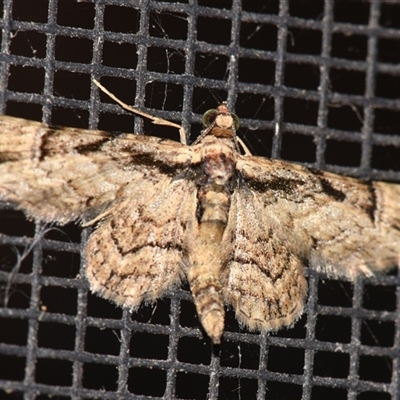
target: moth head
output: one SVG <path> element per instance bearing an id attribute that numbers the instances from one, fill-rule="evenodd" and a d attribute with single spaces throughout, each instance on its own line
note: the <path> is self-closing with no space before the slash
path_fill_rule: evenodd
<path id="1" fill-rule="evenodd" d="M 203 127 L 207 128 L 214 124 L 220 115 L 224 120 L 225 118 L 232 119 L 233 123 L 232 123 L 236 132 L 240 126 L 240 121 L 236 114 L 231 113 L 228 108 L 226 102 L 221 103 L 217 109 L 212 109 L 207 111 L 203 114 L 202 121 Z"/>

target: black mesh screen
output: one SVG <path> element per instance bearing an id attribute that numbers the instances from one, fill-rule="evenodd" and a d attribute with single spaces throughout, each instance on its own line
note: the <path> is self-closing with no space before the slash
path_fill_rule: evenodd
<path id="1" fill-rule="evenodd" d="M 2 113 L 42 121 L 48 124 L 141 133 L 178 138 L 177 131 L 157 126 L 127 113 L 100 93 L 91 80 L 95 77 L 125 102 L 183 124 L 193 139 L 200 130 L 201 113 L 227 99 L 241 119 L 240 135 L 254 154 L 283 159 L 355 177 L 400 181 L 400 1 L 301 0 L 261 1 L 233 0 L 141 1 L 5 0 L 1 2 L 0 104 Z M 400 349 L 399 278 L 396 272 L 371 279 L 360 279 L 354 284 L 308 273 L 309 297 L 305 314 L 293 328 L 269 335 L 248 332 L 240 327 L 229 310 L 221 348 L 213 349 L 209 339 L 203 336 L 187 286 L 164 297 L 154 305 L 143 307 L 133 315 L 90 293 L 81 264 L 80 252 L 88 234 L 73 224 L 63 227 L 34 224 L 9 204 L 0 205 L 0 399 L 94 399 L 156 398 L 171 399 L 332 399 L 383 400 L 400 398 Z"/>

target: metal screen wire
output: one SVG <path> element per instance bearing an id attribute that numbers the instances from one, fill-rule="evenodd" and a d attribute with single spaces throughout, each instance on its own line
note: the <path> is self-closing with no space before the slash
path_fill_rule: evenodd
<path id="1" fill-rule="evenodd" d="M 200 130 L 201 114 L 225 99 L 241 119 L 240 135 L 254 155 L 279 158 L 355 177 L 400 182 L 400 1 L 301 1 L 191 0 L 174 2 L 142 1 L 4 0 L 1 4 L 0 104 L 2 113 L 55 125 L 138 133 L 179 139 L 177 131 L 155 125 L 129 114 L 102 95 L 92 83 L 94 77 L 125 102 L 184 125 L 192 141 Z M 359 280 L 354 284 L 307 272 L 309 291 L 305 314 L 293 328 L 269 335 L 246 331 L 237 324 L 232 311 L 228 309 L 222 345 L 216 349 L 202 332 L 187 285 L 132 314 L 90 293 L 79 255 L 89 232 L 73 224 L 63 226 L 34 224 L 12 205 L 0 203 L 0 399 L 122 399 L 126 398 L 201 399 L 400 399 L 399 277 L 396 270 L 388 275 Z"/>

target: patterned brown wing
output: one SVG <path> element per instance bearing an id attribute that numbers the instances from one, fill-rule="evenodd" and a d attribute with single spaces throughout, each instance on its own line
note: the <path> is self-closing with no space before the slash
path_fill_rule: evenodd
<path id="1" fill-rule="evenodd" d="M 238 163 L 238 169 L 249 189 L 253 190 L 263 204 L 260 213 L 272 215 L 281 228 L 279 235 L 283 241 L 288 234 L 290 239 L 285 242 L 291 251 L 309 259 L 309 267 L 327 272 L 332 276 L 346 276 L 352 279 L 361 274 L 370 275 L 375 271 L 386 270 L 399 262 L 400 248 L 400 186 L 381 182 L 365 183 L 355 179 L 324 172 L 315 171 L 296 165 L 276 160 L 270 160 L 253 157 L 242 157 Z"/>
<path id="2" fill-rule="evenodd" d="M 196 213 L 196 194 L 194 184 L 190 180 L 165 177 L 154 182 L 151 176 L 145 178 L 136 172 L 134 180 L 124 189 L 122 196 L 125 200 L 119 203 L 110 217 L 103 221 L 90 237 L 85 250 L 86 271 L 92 290 L 124 307 L 135 309 L 144 301 L 154 301 L 166 290 L 179 283 L 184 276 L 184 267 L 186 262 L 183 250 L 187 226 L 193 223 Z"/>
<path id="3" fill-rule="evenodd" d="M 127 134 L 116 137 L 106 132 L 63 128 L 53 129 L 36 122 L 1 115 L 0 120 L 0 200 L 13 201 L 30 216 L 36 219 L 65 223 L 80 217 L 87 212 L 106 207 L 120 197 L 120 190 L 132 180 L 132 170 L 141 169 L 143 178 L 150 174 L 150 170 L 154 168 L 158 171 L 176 169 L 177 174 L 191 157 L 188 147 L 176 142 L 150 137 Z M 92 212 L 87 218 L 93 218 Z"/>
<path id="4" fill-rule="evenodd" d="M 301 316 L 306 290 L 306 283 L 303 273 L 303 266 L 300 258 L 287 244 L 283 236 L 282 227 L 265 205 L 263 196 L 244 187 L 240 187 L 233 195 L 228 225 L 226 229 L 222 248 L 225 267 L 222 278 L 222 283 L 225 302 L 233 307 L 239 321 L 251 329 L 265 330 L 269 331 L 292 325 Z"/>

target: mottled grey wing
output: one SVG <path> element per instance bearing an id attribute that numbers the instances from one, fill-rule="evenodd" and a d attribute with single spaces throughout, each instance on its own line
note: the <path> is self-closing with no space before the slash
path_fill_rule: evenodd
<path id="1" fill-rule="evenodd" d="M 282 233 L 282 227 L 271 212 L 265 207 L 263 194 L 251 190 L 239 183 L 239 187 L 235 191 L 232 198 L 228 224 L 223 239 L 222 247 L 225 267 L 222 276 L 223 293 L 225 302 L 232 306 L 235 311 L 237 320 L 252 329 L 269 331 L 292 325 L 302 313 L 306 289 L 306 283 L 303 272 L 303 266 L 300 257 L 288 247 Z"/>
<path id="2" fill-rule="evenodd" d="M 120 190 L 132 180 L 132 172 L 141 169 L 144 178 L 151 173 L 146 169 L 150 165 L 154 165 L 161 169 L 179 172 L 190 153 L 187 147 L 177 142 L 167 141 L 157 138 L 129 134 L 115 137 L 105 132 L 63 128 L 53 129 L 36 122 L 1 115 L 0 120 L 0 200 L 14 202 L 31 217 L 47 221 L 55 221 L 66 223 L 77 218 L 90 219 L 120 197 Z"/>
<path id="3" fill-rule="evenodd" d="M 90 237 L 85 251 L 86 271 L 92 290 L 120 305 L 135 310 L 143 300 L 149 302 L 156 300 L 166 290 L 179 283 L 184 276 L 184 259 L 183 250 L 186 230 L 196 217 L 196 192 L 194 182 L 188 179 L 175 179 L 164 175 L 161 179 L 157 173 L 152 174 L 150 170 L 148 176 L 141 176 L 140 172 L 134 174 L 134 179 L 124 190 L 123 195 L 124 201 L 118 204 L 111 215 L 95 230 Z"/>
<path id="4" fill-rule="evenodd" d="M 337 175 L 313 170 L 276 160 L 269 160 L 256 157 L 240 157 L 237 168 L 249 190 L 253 191 L 262 204 L 260 212 L 270 215 L 280 227 L 279 234 L 291 251 L 309 259 L 309 267 L 327 272 L 332 276 L 346 276 L 353 279 L 360 274 L 370 275 L 375 271 L 385 270 L 398 264 L 400 253 L 400 185 L 378 182 L 364 183 L 358 180 Z"/>

